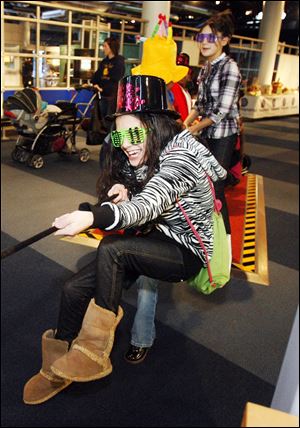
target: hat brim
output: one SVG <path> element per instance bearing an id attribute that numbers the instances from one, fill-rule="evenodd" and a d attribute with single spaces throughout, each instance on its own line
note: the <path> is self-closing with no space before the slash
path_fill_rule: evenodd
<path id="1" fill-rule="evenodd" d="M 180 65 L 176 65 L 172 68 L 168 68 L 164 67 L 162 68 L 160 64 L 155 64 L 144 66 L 141 64 L 131 69 L 131 75 L 149 75 L 161 78 L 165 81 L 166 84 L 170 83 L 171 81 L 175 83 L 180 81 L 187 75 L 189 71 L 189 67 L 184 66 Z"/>
<path id="2" fill-rule="evenodd" d="M 114 113 L 113 115 L 106 116 L 105 119 L 109 121 L 112 121 L 118 117 L 123 115 L 136 114 L 153 114 L 151 113 L 158 114 L 165 114 L 171 117 L 176 120 L 180 118 L 181 117 L 179 113 L 177 111 L 171 110 L 152 110 L 146 111 L 148 110 L 144 110 L 142 111 L 138 111 L 130 112 L 130 111 Z"/>

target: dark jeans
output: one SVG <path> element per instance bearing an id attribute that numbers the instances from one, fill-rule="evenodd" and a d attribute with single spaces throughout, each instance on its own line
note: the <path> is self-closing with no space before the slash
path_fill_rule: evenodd
<path id="1" fill-rule="evenodd" d="M 202 261 L 190 251 L 170 239 L 166 241 L 150 235 L 141 236 L 111 235 L 104 238 L 98 247 L 96 259 L 81 270 L 65 283 L 62 293 L 59 317 L 56 336 L 57 339 L 72 341 L 79 333 L 85 312 L 91 298 L 95 298 L 95 303 L 99 306 L 117 313 L 123 288 L 129 288 L 137 279 L 141 275 L 167 282 L 178 282 L 194 276 L 202 267 Z"/>
<path id="2" fill-rule="evenodd" d="M 99 101 L 100 113 L 103 125 L 104 125 L 105 129 L 109 132 L 111 127 L 112 122 L 107 120 L 106 121 L 106 116 L 108 116 L 114 114 L 116 110 L 116 97 L 102 97 Z"/>
<path id="3" fill-rule="evenodd" d="M 235 134 L 230 136 L 218 139 L 205 139 L 208 148 L 220 164 L 228 171 L 229 171 L 231 165 L 231 161 L 236 144 L 237 140 L 237 134 Z M 231 234 L 231 229 L 230 225 L 228 209 L 225 196 L 225 188 L 226 180 L 221 180 L 214 183 L 215 191 L 217 199 L 220 199 L 222 203 L 222 210 L 221 210 L 227 234 Z"/>

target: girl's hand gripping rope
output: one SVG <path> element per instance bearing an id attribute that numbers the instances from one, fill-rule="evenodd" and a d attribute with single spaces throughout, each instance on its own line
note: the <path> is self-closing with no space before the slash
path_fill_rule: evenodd
<path id="1" fill-rule="evenodd" d="M 68 235 L 73 236 L 79 233 L 88 228 L 93 224 L 94 218 L 93 213 L 89 211 L 81 211 L 77 210 L 70 213 L 68 213 L 54 219 L 56 220 L 51 224 L 58 229 L 55 233 L 55 235 Z"/>

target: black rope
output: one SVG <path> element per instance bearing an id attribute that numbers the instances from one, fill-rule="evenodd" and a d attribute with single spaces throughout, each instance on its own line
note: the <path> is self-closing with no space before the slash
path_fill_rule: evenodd
<path id="1" fill-rule="evenodd" d="M 35 235 L 30 238 L 15 245 L 1 252 L 1 260 L 22 249 L 27 246 L 28 246 L 37 241 L 53 233 L 58 230 L 55 226 L 53 226 Z"/>
<path id="2" fill-rule="evenodd" d="M 30 238 L 2 251 L 1 254 L 1 260 L 9 256 L 39 240 L 53 233 L 59 229 L 54 226 L 51 227 L 35 235 Z M 112 201 L 117 195 L 118 194 L 113 194 L 113 195 L 107 198 L 106 201 Z"/>

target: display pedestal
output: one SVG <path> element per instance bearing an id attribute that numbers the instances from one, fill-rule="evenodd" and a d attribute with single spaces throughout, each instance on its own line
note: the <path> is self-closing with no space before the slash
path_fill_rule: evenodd
<path id="1" fill-rule="evenodd" d="M 294 115 L 299 114 L 299 93 L 289 93 L 291 94 L 271 95 L 263 95 L 259 96 L 249 95 L 248 94 L 241 98 L 241 106 L 240 110 L 243 118 L 256 119 L 268 117 L 282 116 L 289 115 Z"/>

